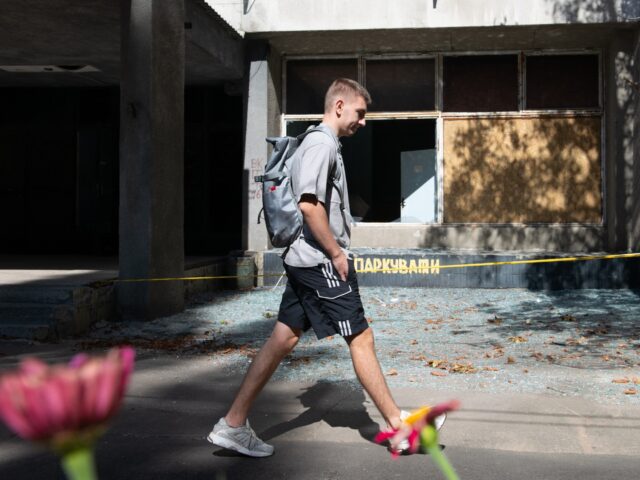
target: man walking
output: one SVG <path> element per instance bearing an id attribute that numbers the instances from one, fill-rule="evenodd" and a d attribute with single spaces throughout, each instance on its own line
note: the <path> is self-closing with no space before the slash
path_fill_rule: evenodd
<path id="1" fill-rule="evenodd" d="M 292 351 L 304 331 L 312 327 L 318 339 L 337 334 L 343 336 L 349 348 L 356 375 L 390 428 L 398 428 L 408 413 L 400 410 L 391 395 L 376 355 L 373 334 L 367 323 L 359 293 L 353 259 L 349 251 L 351 220 L 345 171 L 338 138 L 352 136 L 360 128 L 365 126 L 365 116 L 371 97 L 364 87 L 352 80 L 340 78 L 334 81 L 326 93 L 323 119 L 318 128 L 307 135 L 294 155 L 291 174 L 292 185 L 304 220 L 303 231 L 287 250 L 284 259 L 288 281 L 281 303 L 277 322 L 270 337 L 254 359 L 227 414 L 215 425 L 207 439 L 212 443 L 253 457 L 263 457 L 273 454 L 273 447 L 260 440 L 251 428 L 247 419 L 252 404 L 283 358 Z M 444 416 L 435 422 L 439 429 L 444 421 Z"/>

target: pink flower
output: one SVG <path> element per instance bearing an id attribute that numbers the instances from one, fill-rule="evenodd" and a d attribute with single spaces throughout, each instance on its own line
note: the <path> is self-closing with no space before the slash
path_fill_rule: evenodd
<path id="1" fill-rule="evenodd" d="M 51 443 L 56 449 L 65 450 L 67 445 L 85 441 L 90 442 L 100 433 L 106 422 L 119 408 L 134 364 L 135 352 L 130 346 L 113 349 L 102 357 L 90 357 L 85 354 L 76 355 L 68 365 L 49 366 L 36 358 L 25 359 L 16 371 L 4 374 L 0 379 L 0 416 L 8 426 L 20 436 L 30 440 Z"/>
<path id="2" fill-rule="evenodd" d="M 410 450 L 413 454 L 418 450 L 420 442 L 420 433 L 426 425 L 430 425 L 434 426 L 434 420 L 439 416 L 459 408 L 459 402 L 456 400 L 452 400 L 432 407 L 423 407 L 411 413 L 409 417 L 404 421 L 402 426 L 398 429 L 391 429 L 379 432 L 374 439 L 375 442 L 380 443 L 388 440 L 392 447 L 397 445 L 403 440 L 408 440 L 410 446 Z M 394 458 L 399 456 L 400 452 L 393 447 L 391 453 Z"/>

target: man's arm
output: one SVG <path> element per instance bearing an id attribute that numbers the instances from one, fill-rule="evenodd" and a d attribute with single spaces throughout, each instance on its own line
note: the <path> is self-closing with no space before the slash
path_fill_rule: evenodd
<path id="1" fill-rule="evenodd" d="M 348 262 L 346 256 L 336 241 L 330 229 L 328 217 L 324 205 L 314 195 L 308 194 L 303 194 L 300 199 L 299 206 L 305 221 L 312 233 L 314 238 L 320 245 L 330 258 L 342 281 L 346 281 L 348 274 Z"/>

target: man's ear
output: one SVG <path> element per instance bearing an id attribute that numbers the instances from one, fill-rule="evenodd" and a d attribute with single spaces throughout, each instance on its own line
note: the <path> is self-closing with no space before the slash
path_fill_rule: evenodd
<path id="1" fill-rule="evenodd" d="M 339 115 L 341 115 L 343 111 L 344 107 L 344 100 L 340 99 L 339 98 L 336 102 L 336 113 Z"/>

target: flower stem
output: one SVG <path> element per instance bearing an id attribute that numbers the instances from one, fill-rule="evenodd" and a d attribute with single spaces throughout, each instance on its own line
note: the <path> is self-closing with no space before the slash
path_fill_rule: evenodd
<path id="1" fill-rule="evenodd" d="M 435 445 L 427 447 L 428 452 L 438 468 L 442 471 L 447 480 L 460 480 L 456 473 L 452 466 L 449 462 L 446 457 L 442 452 L 439 445 Z"/>
<path id="2" fill-rule="evenodd" d="M 63 455 L 61 462 L 66 475 L 69 480 L 97 480 L 97 476 L 94 461 L 93 449 L 90 447 L 79 447 L 81 448 L 74 449 Z"/>

